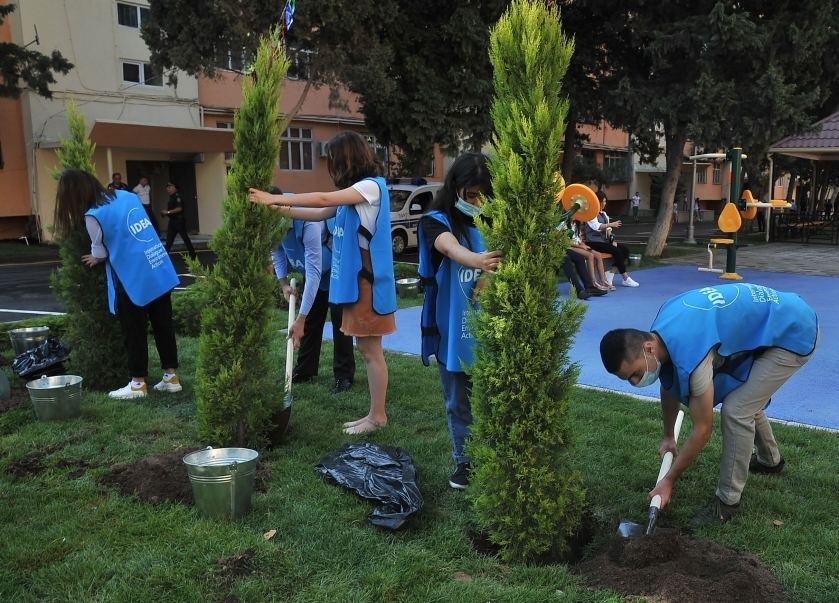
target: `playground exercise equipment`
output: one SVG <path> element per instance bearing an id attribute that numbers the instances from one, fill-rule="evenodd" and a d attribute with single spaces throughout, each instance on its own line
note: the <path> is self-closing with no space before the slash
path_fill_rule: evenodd
<path id="1" fill-rule="evenodd" d="M 742 225 L 741 213 L 733 202 L 728 202 L 718 218 L 718 227 L 724 233 L 731 234 L 732 238 L 711 238 L 707 246 L 709 259 L 708 267 L 698 267 L 699 271 L 720 273 L 720 278 L 731 280 L 742 280 L 742 276 L 736 273 L 736 233 Z M 724 271 L 714 267 L 713 249 L 723 245 L 726 249 L 726 267 Z"/>
<path id="2" fill-rule="evenodd" d="M 565 212 L 560 219 L 560 223 L 564 222 L 572 216 L 576 219 L 582 221 L 589 221 L 596 217 L 600 210 L 600 203 L 594 191 L 589 187 L 583 184 L 575 183 L 565 187 L 557 198 L 557 203 L 562 205 Z"/>

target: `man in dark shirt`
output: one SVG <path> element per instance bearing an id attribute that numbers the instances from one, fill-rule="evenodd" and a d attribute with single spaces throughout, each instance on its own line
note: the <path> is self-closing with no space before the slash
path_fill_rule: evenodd
<path id="1" fill-rule="evenodd" d="M 176 184 L 169 182 L 167 185 L 167 193 L 170 195 L 167 203 L 167 209 L 161 212 L 161 215 L 168 218 L 167 234 L 165 248 L 167 253 L 170 251 L 176 235 L 180 235 L 191 258 L 195 258 L 196 254 L 186 229 L 186 224 L 183 201 L 178 193 Z"/>
<path id="2" fill-rule="evenodd" d="M 130 191 L 129 187 L 122 181 L 121 173 L 116 172 L 112 174 L 112 181 L 108 185 L 108 190 L 121 190 Z"/>

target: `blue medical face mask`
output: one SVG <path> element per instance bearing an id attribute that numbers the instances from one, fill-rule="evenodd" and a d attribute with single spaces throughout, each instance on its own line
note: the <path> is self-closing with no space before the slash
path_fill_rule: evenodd
<path id="1" fill-rule="evenodd" d="M 467 202 L 459 196 L 458 196 L 454 207 L 462 213 L 470 218 L 474 218 L 481 214 L 481 208 L 477 206 L 471 204 Z"/>
<path id="2" fill-rule="evenodd" d="M 655 383 L 658 379 L 661 368 L 661 362 L 654 356 L 656 365 L 654 371 L 649 370 L 648 353 L 642 348 L 645 357 L 645 361 L 647 369 L 641 379 L 637 383 L 633 384 L 636 387 L 641 388 L 649 386 Z"/>

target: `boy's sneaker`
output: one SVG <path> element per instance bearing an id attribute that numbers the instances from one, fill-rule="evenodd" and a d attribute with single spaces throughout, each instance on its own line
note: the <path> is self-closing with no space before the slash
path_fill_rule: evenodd
<path id="1" fill-rule="evenodd" d="M 467 489 L 469 485 L 471 472 L 471 465 L 468 463 L 462 463 L 457 465 L 457 468 L 450 478 L 449 483 L 450 487 L 454 489 L 463 490 Z"/>
<path id="2" fill-rule="evenodd" d="M 145 397 L 147 394 L 147 386 L 145 382 L 136 387 L 133 382 L 129 382 L 125 387 L 109 392 L 108 397 L 115 399 L 129 399 Z"/>
<path id="3" fill-rule="evenodd" d="M 740 504 L 730 505 L 724 504 L 716 495 L 713 500 L 703 509 L 693 517 L 689 523 L 690 528 L 695 529 L 711 524 L 724 524 L 734 517 L 739 511 Z"/>
<path id="4" fill-rule="evenodd" d="M 782 471 L 785 465 L 785 461 L 782 456 L 779 463 L 773 466 L 763 464 L 757 459 L 757 455 L 753 453 L 749 465 L 749 471 L 753 473 L 769 475 L 778 474 Z"/>
<path id="5" fill-rule="evenodd" d="M 182 391 L 182 387 L 180 383 L 177 375 L 171 375 L 168 379 L 164 376 L 162 380 L 154 386 L 154 390 L 161 392 L 176 393 Z"/>

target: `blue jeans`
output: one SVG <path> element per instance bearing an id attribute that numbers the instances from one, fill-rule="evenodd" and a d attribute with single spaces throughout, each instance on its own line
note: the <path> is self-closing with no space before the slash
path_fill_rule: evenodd
<path id="1" fill-rule="evenodd" d="M 464 452 L 464 446 L 473 420 L 471 410 L 471 406 L 469 397 L 471 393 L 471 380 L 464 372 L 449 372 L 443 364 L 438 363 L 439 375 L 444 399 L 447 421 L 453 449 L 453 459 L 456 464 L 469 463 L 470 459 Z"/>

